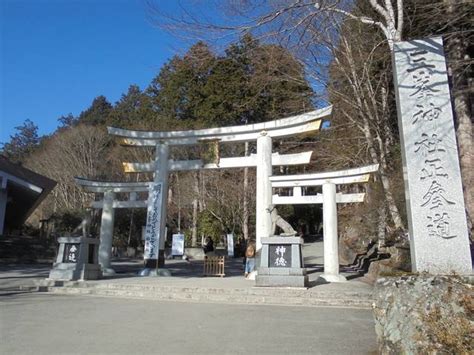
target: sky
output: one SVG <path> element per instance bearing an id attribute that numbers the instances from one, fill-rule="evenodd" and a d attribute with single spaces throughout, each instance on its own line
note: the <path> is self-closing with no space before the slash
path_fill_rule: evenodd
<path id="1" fill-rule="evenodd" d="M 151 24 L 144 0 L 0 0 L 0 143 L 6 143 L 15 132 L 14 128 L 23 124 L 26 119 L 32 120 L 39 128 L 39 135 L 52 133 L 58 125 L 57 118 L 71 113 L 75 116 L 89 107 L 95 97 L 103 94 L 111 103 L 115 103 L 131 84 L 137 84 L 142 89 L 146 87 L 166 61 L 189 45 Z M 173 11 L 174 0 L 165 1 L 168 11 Z"/>

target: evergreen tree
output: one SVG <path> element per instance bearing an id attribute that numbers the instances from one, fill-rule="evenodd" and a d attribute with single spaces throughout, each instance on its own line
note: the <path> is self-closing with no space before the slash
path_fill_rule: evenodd
<path id="1" fill-rule="evenodd" d="M 154 107 L 160 115 L 167 119 L 190 120 L 195 120 L 199 119 L 199 107 L 205 98 L 204 87 L 207 81 L 211 68 L 215 63 L 216 59 L 205 42 L 198 42 L 181 58 L 176 56 L 168 63 L 163 67 L 159 74 L 152 82 L 147 91 L 151 98 L 153 99 Z"/>
<path id="2" fill-rule="evenodd" d="M 10 142 L 3 144 L 2 149 L 2 154 L 14 162 L 23 162 L 38 146 L 40 142 L 40 138 L 38 136 L 38 127 L 31 120 L 27 119 L 23 124 L 23 125 L 15 127 L 16 133 L 10 137 Z"/>
<path id="3" fill-rule="evenodd" d="M 95 98 L 89 108 L 81 113 L 78 118 L 78 123 L 90 125 L 102 125 L 106 123 L 109 115 L 112 110 L 112 106 L 105 97 L 101 95 Z"/>
<path id="4" fill-rule="evenodd" d="M 123 94 L 120 100 L 116 103 L 107 120 L 107 124 L 113 126 L 127 128 L 139 127 L 148 122 L 153 121 L 156 117 L 156 113 L 153 111 L 150 98 L 144 93 L 140 89 L 137 85 L 131 85 L 126 94 Z"/>
<path id="5" fill-rule="evenodd" d="M 249 35 L 245 35 L 237 44 L 229 46 L 223 56 L 215 56 L 204 42 L 198 42 L 182 57 L 175 57 L 165 65 L 147 90 L 159 114 L 166 118 L 190 121 L 197 121 L 207 126 L 222 126 L 270 120 L 312 109 L 311 97 L 312 91 L 305 78 L 303 69 L 289 52 L 278 46 L 261 44 Z"/>
<path id="6" fill-rule="evenodd" d="M 72 113 L 67 114 L 69 115 L 64 116 L 64 115 L 57 119 L 60 124 L 60 129 L 71 127 L 75 126 L 77 124 L 78 118 L 74 117 Z"/>

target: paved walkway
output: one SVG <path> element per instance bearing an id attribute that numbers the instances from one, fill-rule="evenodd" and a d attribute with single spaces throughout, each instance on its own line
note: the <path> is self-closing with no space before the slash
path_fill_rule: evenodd
<path id="1" fill-rule="evenodd" d="M 34 265 L 0 265 L 0 354 L 134 354 L 141 353 L 176 354 L 376 354 L 376 345 L 373 319 L 371 309 L 340 308 L 258 305 L 243 305 L 224 303 L 183 303 L 142 299 L 108 298 L 89 296 L 72 296 L 21 291 L 20 286 L 30 286 L 47 277 L 51 264 Z M 226 266 L 226 277 L 201 277 L 202 261 L 166 260 L 166 268 L 172 272 L 172 277 L 137 277 L 136 272 L 142 268 L 142 260 L 117 259 L 112 263 L 118 275 L 93 282 L 97 283 L 163 285 L 171 286 L 233 289 L 254 288 L 254 282 L 244 279 L 241 259 L 228 259 Z M 312 287 L 307 292 L 327 291 L 331 294 L 352 291 L 370 294 L 373 287 L 363 282 L 349 268 L 345 274 L 353 279 L 346 283 L 336 284 L 324 284 L 317 279 L 322 270 L 322 265 L 315 263 L 308 267 Z"/>
<path id="2" fill-rule="evenodd" d="M 96 283 L 133 284 L 152 284 L 162 286 L 193 287 L 219 288 L 226 289 L 236 289 L 251 288 L 255 285 L 254 281 L 245 279 L 243 275 L 243 264 L 241 258 L 226 258 L 225 277 L 202 277 L 203 260 L 192 260 L 188 262 L 180 259 L 166 260 L 166 269 L 170 271 L 172 276 L 168 277 L 140 277 L 136 275 L 143 267 L 143 260 L 137 259 L 115 258 L 111 265 L 117 273 L 114 277 L 106 277 L 100 280 L 89 282 Z M 357 272 L 348 267 L 341 267 L 341 273 L 347 277 L 350 282 L 344 283 L 327 283 L 319 277 L 323 273 L 322 256 L 322 242 L 306 243 L 303 251 L 308 274 L 310 287 L 308 292 L 355 292 L 370 295 L 372 291 L 372 286 L 365 282 L 363 277 Z M 18 264 L 0 264 L 0 293 L 11 292 L 18 292 L 20 286 L 32 286 L 39 281 L 48 277 L 51 264 L 22 265 Z"/>
<path id="3" fill-rule="evenodd" d="M 324 354 L 332 355 L 359 354 L 376 354 L 376 343 L 371 310 L 339 308 L 315 308 L 218 304 L 166 302 L 130 299 L 54 295 L 42 293 L 11 294 L 0 296 L 0 353 L 12 355 L 21 354 L 239 354 Z"/>

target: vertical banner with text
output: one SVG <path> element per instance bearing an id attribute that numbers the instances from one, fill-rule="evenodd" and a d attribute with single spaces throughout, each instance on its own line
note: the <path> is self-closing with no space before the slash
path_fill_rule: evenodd
<path id="1" fill-rule="evenodd" d="M 162 200 L 162 183 L 153 183 L 150 187 L 147 211 L 147 219 L 145 236 L 144 259 L 158 260 L 161 218 Z"/>
<path id="2" fill-rule="evenodd" d="M 442 38 L 430 38 L 396 43 L 394 47 L 393 63 L 399 125 L 401 140 L 411 251 L 412 267 L 414 271 L 439 274 L 455 272 L 463 274 L 472 272 L 467 225 L 454 124 Z"/>
<path id="3" fill-rule="evenodd" d="M 234 257 L 234 235 L 232 234 L 227 234 L 227 242 L 228 256 L 233 257 Z"/>
<path id="4" fill-rule="evenodd" d="M 172 250 L 171 255 L 174 256 L 182 256 L 184 255 L 184 251 L 185 235 L 180 233 L 176 234 L 172 234 Z"/>

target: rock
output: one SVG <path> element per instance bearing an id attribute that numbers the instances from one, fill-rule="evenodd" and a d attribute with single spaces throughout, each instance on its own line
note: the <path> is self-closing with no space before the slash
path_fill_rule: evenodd
<path id="1" fill-rule="evenodd" d="M 474 329 L 474 302 L 472 285 L 469 280 L 454 276 L 441 276 L 418 275 L 398 277 L 382 278 L 377 281 L 374 292 L 374 309 L 375 327 L 380 354 L 431 354 L 435 353 L 446 354 L 472 354 L 474 350 L 472 336 Z"/>
<path id="2" fill-rule="evenodd" d="M 382 249 L 378 251 L 380 255 L 386 254 L 391 256 L 388 258 L 382 258 L 381 260 L 373 261 L 370 265 L 367 273 L 365 276 L 368 282 L 374 282 L 380 277 L 387 275 L 393 275 L 402 272 L 407 272 L 411 271 L 410 250 L 407 248 L 395 246 L 391 246 Z"/>
<path id="3" fill-rule="evenodd" d="M 355 262 L 358 256 L 366 254 L 368 250 L 371 246 L 371 241 L 363 237 L 363 233 L 356 226 L 352 225 L 345 228 L 343 232 L 340 234 L 339 243 L 339 253 L 340 263 L 349 265 Z"/>

